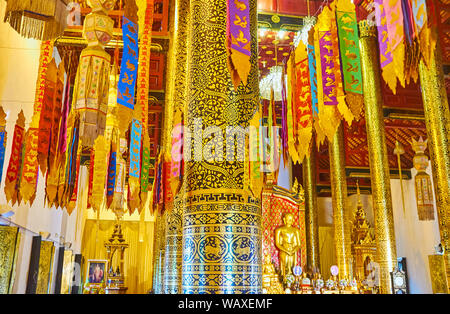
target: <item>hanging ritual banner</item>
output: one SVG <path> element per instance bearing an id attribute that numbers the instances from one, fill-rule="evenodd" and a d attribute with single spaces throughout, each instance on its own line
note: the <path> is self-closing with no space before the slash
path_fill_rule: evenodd
<path id="1" fill-rule="evenodd" d="M 418 65 L 420 58 L 420 52 L 419 48 L 418 35 L 415 30 L 413 12 L 412 5 L 410 0 L 401 0 L 403 12 L 404 32 L 405 60 L 404 64 L 405 70 L 404 76 L 406 85 L 410 84 L 411 78 L 415 82 L 417 82 L 419 74 L 418 73 Z"/>
<path id="2" fill-rule="evenodd" d="M 396 76 L 400 82 L 401 86 L 405 87 L 405 78 L 404 69 L 405 55 L 404 32 L 403 13 L 402 4 L 402 0 L 383 0 L 384 7 L 386 14 L 386 20 L 389 50 L 391 51 L 393 60 L 394 67 L 394 71 Z M 397 92 L 393 89 L 394 94 Z"/>
<path id="3" fill-rule="evenodd" d="M 139 35 L 140 38 L 139 51 L 138 83 L 137 90 L 137 106 L 141 108 L 141 121 L 143 126 L 142 137 L 142 157 L 141 180 L 141 207 L 145 205 L 148 196 L 149 188 L 150 154 L 150 140 L 148 132 L 148 111 L 149 95 L 148 91 L 150 83 L 149 82 L 149 68 L 151 52 L 152 33 L 154 6 L 154 0 L 138 0 L 136 3 L 138 7 Z"/>
<path id="4" fill-rule="evenodd" d="M 113 143 L 111 143 L 110 153 L 108 166 L 107 189 L 106 197 L 107 201 L 106 204 L 107 208 L 110 208 L 113 201 L 114 195 L 114 189 L 116 181 L 117 161 L 117 156 L 116 145 Z"/>
<path id="5" fill-rule="evenodd" d="M 99 211 L 102 205 L 105 200 L 105 190 L 106 180 L 108 173 L 108 167 L 106 166 L 108 163 L 109 148 L 106 140 L 104 136 L 100 135 L 96 140 L 94 146 L 94 154 L 93 165 L 91 165 L 93 177 L 92 178 L 92 190 L 90 204 L 95 211 Z"/>
<path id="6" fill-rule="evenodd" d="M 259 198 L 262 192 L 263 184 L 263 177 L 261 169 L 262 157 L 264 156 L 262 150 L 262 139 L 263 137 L 261 133 L 262 129 L 262 107 L 260 102 L 257 110 L 254 115 L 250 122 L 249 141 L 249 179 L 250 189 L 255 197 Z"/>
<path id="7" fill-rule="evenodd" d="M 394 94 L 396 94 L 397 79 L 395 72 L 395 65 L 393 61 L 393 57 L 390 45 L 388 45 L 389 41 L 387 24 L 386 11 L 382 0 L 374 0 L 375 6 L 376 18 L 376 22 L 378 34 L 378 38 L 380 57 L 380 64 L 384 81 L 385 81 Z"/>
<path id="8" fill-rule="evenodd" d="M 62 111 L 62 107 L 64 88 L 64 62 L 61 62 L 58 67 L 56 86 L 54 97 L 53 101 L 54 101 L 52 116 L 52 126 L 50 130 L 49 155 L 48 161 L 49 169 L 50 170 L 54 167 L 56 160 L 58 156 L 58 146 L 60 131 L 60 124 Z"/>
<path id="9" fill-rule="evenodd" d="M 3 175 L 3 171 L 5 156 L 7 142 L 6 121 L 6 114 L 4 111 L 2 106 L 0 104 L 0 183 L 1 185 Z"/>
<path id="10" fill-rule="evenodd" d="M 318 107 L 318 91 L 317 72 L 316 61 L 315 56 L 314 37 L 314 29 L 311 30 L 309 40 L 311 40 L 312 44 L 308 43 L 308 59 L 309 77 L 311 89 L 311 97 L 312 111 L 313 117 L 318 117 L 319 110 Z"/>
<path id="11" fill-rule="evenodd" d="M 296 114 L 296 126 L 297 132 L 296 144 L 299 162 L 302 162 L 304 158 L 308 153 L 311 140 L 312 139 L 313 123 L 312 94 L 313 86 L 310 82 L 310 58 L 306 46 L 301 40 L 295 51 L 295 62 L 296 80 L 292 83 L 296 85 L 296 89 L 294 106 Z M 315 86 L 316 92 L 317 94 L 317 86 Z"/>
<path id="12" fill-rule="evenodd" d="M 296 112 L 295 108 L 297 87 L 295 83 L 296 81 L 296 77 L 295 60 L 296 56 L 295 51 L 293 51 L 287 63 L 287 86 L 288 90 L 287 95 L 287 130 L 288 142 L 287 140 L 289 154 L 291 157 L 293 163 L 297 164 L 302 162 L 299 158 L 296 144 L 297 136 L 298 129 L 296 124 L 297 118 Z"/>
<path id="13" fill-rule="evenodd" d="M 49 41 L 41 43 L 41 49 L 40 62 L 36 87 L 36 91 L 34 109 L 32 120 L 27 134 L 27 139 L 25 145 L 24 165 L 20 180 L 21 181 L 20 192 L 21 197 L 26 203 L 30 201 L 35 193 L 37 181 L 39 164 L 38 161 L 38 149 L 39 127 L 40 118 L 44 100 L 47 74 L 53 51 L 53 42 Z"/>
<path id="14" fill-rule="evenodd" d="M 171 185 L 171 168 L 172 162 L 171 157 L 168 153 L 167 155 L 166 153 L 163 165 L 163 185 L 164 187 L 163 192 L 164 200 L 164 204 L 169 211 L 171 210 L 173 205 L 174 195 L 172 192 Z"/>
<path id="15" fill-rule="evenodd" d="M 66 207 L 70 216 L 72 208 L 68 206 L 72 198 L 73 194 L 76 194 L 76 188 L 78 180 L 79 166 L 80 162 L 79 155 L 80 143 L 79 139 L 80 117 L 76 115 L 71 114 L 69 118 L 68 125 L 68 134 L 70 134 L 70 139 L 66 153 L 66 158 L 65 169 L 62 173 L 63 177 L 58 188 L 58 192 L 59 202 L 61 207 Z"/>
<path id="16" fill-rule="evenodd" d="M 135 2 L 139 8 L 138 14 L 139 18 L 139 36 L 140 40 L 139 47 L 139 61 L 138 72 L 137 95 L 137 105 L 141 107 L 142 113 L 142 123 L 144 127 L 144 134 L 147 134 L 148 119 L 149 85 L 149 70 L 151 51 L 153 18 L 154 6 L 154 0 L 139 0 Z"/>
<path id="17" fill-rule="evenodd" d="M 14 133 L 12 143 L 11 153 L 5 181 L 5 187 L 4 189 L 6 197 L 7 202 L 11 202 L 13 200 L 13 196 L 16 192 L 16 183 L 19 178 L 19 173 L 21 165 L 22 146 L 24 142 L 25 132 L 24 128 L 25 126 L 25 118 L 22 110 L 18 116 L 14 130 Z"/>
<path id="18" fill-rule="evenodd" d="M 50 136 L 52 127 L 53 119 L 53 114 L 55 102 L 56 89 L 56 85 L 58 77 L 58 70 L 55 59 L 53 58 L 48 67 L 45 83 L 44 97 L 41 111 L 40 116 L 38 138 L 39 144 L 37 157 L 40 169 L 44 176 L 47 170 L 48 162 L 48 157 L 50 142 Z"/>
<path id="19" fill-rule="evenodd" d="M 242 81 L 246 86 L 251 67 L 251 61 L 250 63 L 251 51 L 250 12 L 249 6 L 249 0 L 227 0 L 227 25 L 228 65 L 235 89 Z"/>
<path id="20" fill-rule="evenodd" d="M 25 204 L 29 202 L 32 204 L 32 199 L 36 191 L 36 188 L 38 176 L 38 168 L 39 170 L 37 155 L 38 157 L 39 137 L 39 129 L 31 128 L 28 129 L 25 143 L 25 153 L 23 161 L 23 168 L 21 178 L 20 191 L 20 195 Z"/>
<path id="21" fill-rule="evenodd" d="M 174 114 L 173 123 L 174 127 L 172 135 L 171 165 L 170 176 L 169 174 L 170 182 L 170 187 L 172 195 L 176 195 L 180 185 L 181 169 L 182 165 L 183 153 L 183 118 L 181 110 L 177 109 Z"/>
<path id="22" fill-rule="evenodd" d="M 358 28 L 355 9 L 355 5 L 349 0 L 337 0 L 336 12 L 340 47 L 340 54 L 342 62 L 342 69 L 344 85 L 344 89 L 346 93 L 346 99 L 351 111 L 357 120 L 359 120 L 364 104 L 362 81 L 361 58 L 359 48 L 359 43 Z"/>
<path id="23" fill-rule="evenodd" d="M 427 148 L 427 144 L 428 140 L 424 141 L 421 136 L 417 142 L 413 137 L 411 142 L 413 150 L 416 152 L 413 161 L 414 167 L 417 171 L 415 178 L 415 187 L 418 216 L 420 221 L 434 220 L 434 206 L 433 187 L 430 176 L 430 175 L 425 172 L 429 165 L 429 161 L 428 156 L 424 153 Z"/>
<path id="24" fill-rule="evenodd" d="M 114 190 L 114 195 L 113 202 L 110 209 L 117 210 L 124 210 L 124 197 L 125 185 L 126 167 L 126 163 L 123 156 L 128 149 L 128 143 L 126 139 L 122 138 L 119 141 L 119 152 L 117 156 L 116 174 L 116 178 Z"/>
<path id="25" fill-rule="evenodd" d="M 138 54 L 138 29 L 137 25 L 125 17 L 123 19 L 123 28 L 122 26 L 123 34 L 124 48 L 122 58 L 120 76 L 118 86 L 118 96 L 117 103 L 131 109 L 134 109 L 135 88 L 137 76 L 138 64 L 139 57 Z"/>
<path id="26" fill-rule="evenodd" d="M 341 116 L 338 108 L 339 102 L 345 102 L 343 95 L 338 95 L 338 91 L 340 80 L 340 69 L 338 60 L 338 56 L 337 38 L 333 38 L 332 29 L 336 27 L 334 11 L 326 5 L 318 17 L 318 21 L 314 28 L 315 34 L 314 33 L 317 72 L 318 92 L 319 123 L 321 129 L 329 140 L 332 139 L 341 121 Z"/>
<path id="27" fill-rule="evenodd" d="M 429 20 L 426 0 L 412 0 L 412 6 L 414 25 L 416 33 L 418 37 L 419 45 L 420 49 L 420 53 L 426 65 L 429 66 L 434 51 L 436 47 L 436 40 L 431 34 L 431 29 L 429 25 Z"/>
<path id="28" fill-rule="evenodd" d="M 140 190 L 141 163 L 142 125 L 140 121 L 136 119 L 133 119 L 131 128 L 130 137 L 130 157 L 129 166 L 129 190 L 133 199 L 130 205 L 133 208 L 130 208 L 131 213 L 138 208 L 139 202 L 137 198 L 139 198 Z"/>
<path id="29" fill-rule="evenodd" d="M 285 79 L 286 75 L 285 71 L 285 67 L 283 67 L 282 82 L 282 99 L 281 104 L 282 108 L 281 121 L 281 146 L 283 158 L 284 162 L 285 160 L 284 166 L 288 160 L 288 137 L 287 116 L 287 89 Z"/>

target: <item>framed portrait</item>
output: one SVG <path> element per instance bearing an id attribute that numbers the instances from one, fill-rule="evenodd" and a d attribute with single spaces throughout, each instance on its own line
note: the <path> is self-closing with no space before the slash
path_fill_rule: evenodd
<path id="1" fill-rule="evenodd" d="M 107 271 L 107 265 L 108 261 L 106 260 L 95 260 L 91 259 L 93 260 L 88 260 L 87 264 L 86 273 L 86 282 L 85 280 L 86 285 L 99 285 L 104 284 L 106 283 Z"/>

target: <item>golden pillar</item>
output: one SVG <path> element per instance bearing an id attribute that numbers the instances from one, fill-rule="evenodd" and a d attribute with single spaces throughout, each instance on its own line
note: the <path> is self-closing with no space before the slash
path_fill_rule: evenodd
<path id="1" fill-rule="evenodd" d="M 172 133 L 174 126 L 174 112 L 177 110 L 184 113 L 186 104 L 186 94 L 188 63 L 188 50 L 189 12 L 189 0 L 175 0 L 173 6 L 171 6 L 171 20 L 172 20 L 170 33 L 172 34 L 171 43 L 168 60 L 167 89 L 164 129 L 164 149 L 167 155 L 171 155 L 172 143 Z M 180 191 L 174 198 L 173 204 L 167 204 L 170 208 L 170 212 L 167 216 L 166 227 L 164 270 L 164 294 L 176 294 L 181 292 L 182 243 L 182 220 L 184 192 L 181 188 Z"/>
<path id="2" fill-rule="evenodd" d="M 165 229 L 166 211 L 163 215 L 159 211 L 159 205 L 158 207 L 158 212 L 154 214 L 156 215 L 155 227 L 156 225 L 155 232 L 154 244 L 153 263 L 153 292 L 156 294 L 162 294 L 164 290 L 164 271 L 165 249 Z"/>
<path id="3" fill-rule="evenodd" d="M 429 144 L 430 158 L 431 161 L 437 208 L 441 239 L 441 243 L 445 250 L 445 264 L 447 277 L 447 281 L 450 285 L 450 196 L 450 154 L 449 150 L 450 144 L 450 116 L 448 100 L 446 92 L 441 58 L 441 49 L 438 41 L 434 55 L 428 68 L 421 59 L 419 66 L 419 72 L 424 108 L 424 113 Z"/>
<path id="4" fill-rule="evenodd" d="M 380 268 L 380 287 L 382 293 L 392 293 L 390 274 L 396 266 L 397 262 L 392 202 L 391 194 L 390 177 L 385 135 L 385 129 L 382 109 L 383 99 L 382 101 L 379 55 L 377 47 L 377 35 L 375 26 L 369 26 L 366 20 L 359 23 L 360 33 L 360 45 L 363 81 L 366 126 L 371 177 L 372 194 L 375 223 L 375 232 L 377 247 L 377 262 Z"/>
<path id="5" fill-rule="evenodd" d="M 306 229 L 307 264 L 307 266 L 313 270 L 316 269 L 320 270 L 319 233 L 318 216 L 317 197 L 316 174 L 315 151 L 315 142 L 313 139 L 312 143 L 312 147 L 310 156 L 306 156 L 303 162 L 303 183 L 305 194 L 305 207 Z"/>
<path id="6" fill-rule="evenodd" d="M 343 126 L 341 122 L 333 138 L 329 143 L 330 172 L 332 196 L 335 246 L 337 261 L 339 269 L 339 277 L 342 279 L 346 278 L 350 279 L 352 275 L 350 272 L 351 270 L 350 264 L 352 259 L 351 248 L 350 222 L 347 207 L 347 185 L 345 167 L 345 153 L 343 133 Z"/>
<path id="7" fill-rule="evenodd" d="M 256 0 L 250 0 L 251 53 L 251 69 L 247 85 L 240 84 L 235 91 L 227 65 L 228 56 L 226 44 L 227 28 L 227 0 L 191 0 L 190 13 L 191 11 L 189 51 L 188 108 L 186 115 L 186 123 L 193 136 L 186 148 L 185 175 L 186 191 L 183 218 L 183 248 L 182 289 L 183 293 L 260 293 L 262 288 L 261 235 L 261 207 L 259 199 L 254 198 L 244 182 L 245 135 L 243 131 L 248 125 L 259 103 L 258 71 L 257 62 L 257 23 Z M 226 145 L 231 140 L 234 144 Z"/>

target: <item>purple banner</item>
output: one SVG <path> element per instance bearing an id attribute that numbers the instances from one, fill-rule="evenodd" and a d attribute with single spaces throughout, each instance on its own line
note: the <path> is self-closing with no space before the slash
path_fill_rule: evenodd
<path id="1" fill-rule="evenodd" d="M 324 32 L 319 32 L 319 36 L 320 54 L 322 73 L 323 95 L 324 105 L 330 105 L 334 106 L 338 104 L 336 93 L 336 83 L 334 71 L 335 71 L 334 67 L 333 54 L 333 46 L 331 38 L 331 31 L 326 31 Z"/>
<path id="2" fill-rule="evenodd" d="M 388 43 L 389 41 L 387 24 L 386 19 L 386 12 L 383 5 L 383 0 L 375 0 L 376 6 L 375 4 L 376 19 L 378 34 L 378 38 L 380 54 L 380 60 L 381 68 L 383 68 L 390 64 L 393 60 L 391 52 L 388 48 Z"/>
<path id="3" fill-rule="evenodd" d="M 238 51 L 246 55 L 251 56 L 251 42 L 250 23 L 249 4 L 249 0 L 228 0 L 228 35 L 230 38 L 231 45 L 231 49 Z"/>

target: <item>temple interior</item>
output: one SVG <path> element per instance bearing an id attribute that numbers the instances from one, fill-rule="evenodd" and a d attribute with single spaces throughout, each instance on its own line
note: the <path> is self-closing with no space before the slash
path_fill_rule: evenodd
<path id="1" fill-rule="evenodd" d="M 450 0 L 51 0 L 44 1 L 0 0 L 0 294 L 448 294 L 450 283 Z"/>

